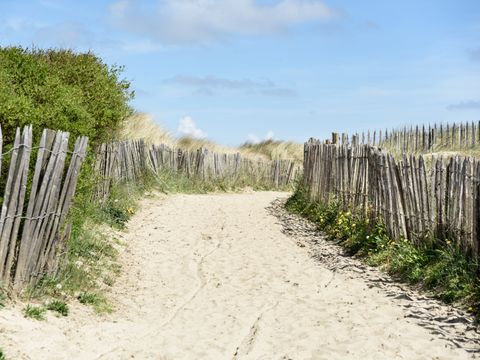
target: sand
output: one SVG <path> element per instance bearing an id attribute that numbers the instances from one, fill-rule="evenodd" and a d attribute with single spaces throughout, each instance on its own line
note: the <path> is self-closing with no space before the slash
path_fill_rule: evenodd
<path id="1" fill-rule="evenodd" d="M 121 255 L 123 271 L 109 295 L 116 308 L 115 314 L 100 317 L 87 307 L 74 303 L 72 314 L 67 318 L 58 318 L 50 315 L 46 321 L 40 322 L 23 318 L 20 304 L 0 311 L 0 345 L 11 359 L 113 359 L 286 359 L 470 359 L 474 356 L 418 323 L 418 319 L 409 317 L 406 309 L 384 289 L 370 286 L 370 281 L 334 269 L 314 256 L 310 245 L 286 234 L 284 223 L 267 209 L 276 198 L 285 198 L 286 194 L 272 193 L 211 195 L 182 195 L 144 200 L 141 209 L 130 222 L 128 232 L 122 235 L 128 245 Z"/>

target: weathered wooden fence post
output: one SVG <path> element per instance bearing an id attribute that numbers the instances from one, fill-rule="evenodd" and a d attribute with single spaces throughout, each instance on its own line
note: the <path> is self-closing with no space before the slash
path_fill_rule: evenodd
<path id="1" fill-rule="evenodd" d="M 0 276 L 5 285 L 12 286 L 18 291 L 22 290 L 26 285 L 37 280 L 49 271 L 55 271 L 58 264 L 56 251 L 67 238 L 59 235 L 64 226 L 76 188 L 80 167 L 86 155 L 88 139 L 83 137 L 78 138 L 73 153 L 71 153 L 69 170 L 65 174 L 64 167 L 68 157 L 68 133 L 58 131 L 44 130 L 38 147 L 33 148 L 33 131 L 31 125 L 22 129 L 17 129 L 14 143 L 10 151 L 10 164 L 4 191 L 0 217 Z M 33 149 L 38 150 L 34 173 L 30 177 L 30 156 Z M 0 127 L 0 168 L 1 168 L 3 141 Z M 26 208 L 24 200 L 28 200 Z"/>

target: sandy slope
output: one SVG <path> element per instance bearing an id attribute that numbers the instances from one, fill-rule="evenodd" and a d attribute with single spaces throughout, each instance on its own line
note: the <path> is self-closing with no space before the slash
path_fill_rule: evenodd
<path id="1" fill-rule="evenodd" d="M 117 313 L 100 319 L 82 306 L 76 306 L 68 319 L 49 318 L 47 322 L 37 322 L 24 319 L 18 309 L 0 310 L 0 343 L 11 359 L 250 359 L 462 359 L 472 356 L 435 336 L 405 317 L 405 311 L 381 291 L 369 288 L 362 279 L 353 279 L 338 273 L 332 276 L 332 272 L 310 257 L 307 248 L 298 247 L 295 241 L 283 234 L 276 218 L 264 210 L 277 196 L 286 196 L 269 192 L 237 195 L 176 196 L 161 200 L 145 200 L 142 210 L 135 216 L 125 237 L 129 245 L 123 256 L 124 272 L 113 289 L 112 298 L 116 299 Z"/>

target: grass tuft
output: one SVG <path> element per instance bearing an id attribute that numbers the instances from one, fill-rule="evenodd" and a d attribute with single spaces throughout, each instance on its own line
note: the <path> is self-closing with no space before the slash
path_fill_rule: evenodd
<path id="1" fill-rule="evenodd" d="M 2 309 L 6 306 L 7 298 L 8 300 L 7 292 L 3 286 L 1 284 L 0 287 L 0 309 Z M 1 360 L 1 357 L 0 359 Z"/>
<path id="2" fill-rule="evenodd" d="M 56 312 L 61 315 L 65 317 L 67 317 L 69 314 L 69 308 L 67 304 L 65 302 L 57 300 L 55 300 L 47 304 L 46 309 L 52 311 Z"/>
<path id="3" fill-rule="evenodd" d="M 102 294 L 87 292 L 79 294 L 78 298 L 79 302 L 84 305 L 90 305 L 99 313 L 111 313 L 113 310 L 111 306 L 106 299 Z"/>
<path id="4" fill-rule="evenodd" d="M 37 306 L 27 305 L 23 310 L 25 318 L 29 318 L 41 321 L 45 319 L 46 309 L 46 308 L 41 306 Z"/>

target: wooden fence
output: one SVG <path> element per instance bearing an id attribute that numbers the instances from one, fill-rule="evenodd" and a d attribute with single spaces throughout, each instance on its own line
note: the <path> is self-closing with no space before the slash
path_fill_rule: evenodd
<path id="1" fill-rule="evenodd" d="M 292 184 L 299 172 L 299 167 L 294 161 L 286 160 L 255 160 L 243 157 L 239 154 L 219 154 L 203 149 L 191 152 L 170 148 L 164 144 L 159 146 L 153 145 L 149 146 L 142 140 L 124 141 L 101 145 L 97 150 L 95 171 L 100 175 L 101 179 L 97 192 L 97 198 L 104 200 L 108 198 L 112 184 L 124 181 L 134 181 L 148 172 L 159 174 L 163 171 L 171 171 L 182 174 L 188 177 L 203 180 L 215 180 L 233 183 L 244 180 L 244 184 L 255 186 L 259 185 L 277 188 L 281 188 Z"/>
<path id="2" fill-rule="evenodd" d="M 355 211 L 374 220 L 383 219 L 389 236 L 395 239 L 407 239 L 415 243 L 433 239 L 437 241 L 451 240 L 456 242 L 465 253 L 479 257 L 480 216 L 480 161 L 470 158 L 453 157 L 446 161 L 440 158 L 428 161 L 422 156 L 406 155 L 400 160 L 374 146 L 366 145 L 349 146 L 345 145 L 334 145 L 312 140 L 305 144 L 304 183 L 309 190 L 311 199 L 325 204 L 333 200 L 339 201 L 343 208 Z"/>
<path id="3" fill-rule="evenodd" d="M 6 285 L 13 286 L 18 290 L 46 273 L 55 271 L 58 265 L 58 253 L 66 245 L 65 240 L 68 235 L 68 227 L 65 222 L 75 192 L 79 171 L 86 154 L 88 139 L 83 136 L 77 139 L 72 153 L 68 151 L 69 134 L 61 131 L 44 130 L 38 147 L 32 147 L 32 127 L 28 126 L 22 129 L 17 129 L 14 144 L 6 144 L 8 150 L 2 154 L 2 136 L 0 127 L 0 187 L 3 192 L 0 219 L 0 279 Z M 2 161 L 9 161 L 8 174 L 1 174 Z M 33 173 L 30 175 L 31 157 L 35 151 L 37 155 Z M 69 168 L 65 171 L 68 162 Z"/>
<path id="4" fill-rule="evenodd" d="M 415 126 L 405 127 L 398 129 L 357 133 L 350 136 L 346 134 L 334 135 L 333 142 L 345 145 L 369 145 L 387 148 L 390 151 L 401 153 L 421 153 L 438 151 L 446 149 L 449 150 L 457 150 L 470 149 L 480 145 L 480 120 L 479 122 L 444 124 L 436 124 L 424 126 Z"/>

